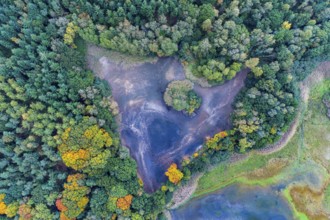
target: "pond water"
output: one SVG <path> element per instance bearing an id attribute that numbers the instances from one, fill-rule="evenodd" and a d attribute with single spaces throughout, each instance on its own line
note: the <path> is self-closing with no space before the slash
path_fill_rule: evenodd
<path id="1" fill-rule="evenodd" d="M 118 103 L 121 117 L 120 130 L 122 143 L 129 148 L 132 156 L 137 162 L 138 168 L 138 172 L 144 183 L 145 190 L 148 192 L 154 192 L 167 178 L 164 174 L 166 170 L 172 162 L 179 163 L 185 155 L 191 155 L 203 142 L 206 136 L 211 136 L 222 130 L 230 128 L 230 113 L 233 111 L 231 106 L 236 95 L 244 85 L 244 80 L 246 77 L 246 71 L 241 72 L 232 80 L 223 85 L 210 88 L 202 88 L 195 85 L 195 91 L 202 97 L 203 101 L 201 106 L 194 117 L 190 117 L 167 107 L 163 100 L 163 94 L 166 88 L 167 84 L 173 80 L 181 80 L 185 78 L 184 70 L 180 62 L 173 58 L 162 58 L 154 63 L 142 63 L 134 65 L 134 67 L 128 68 L 116 63 L 108 57 L 98 57 L 91 52 L 91 48 L 89 48 L 89 66 L 96 74 L 110 83 L 113 96 Z"/>
<path id="2" fill-rule="evenodd" d="M 211 220 L 215 219 L 228 220 L 288 220 L 293 219 L 292 212 L 289 207 L 289 205 L 279 193 L 280 188 L 275 187 L 271 188 L 253 187 L 235 184 L 225 188 L 222 190 L 200 198 L 194 199 L 178 209 L 171 211 L 171 216 L 173 220 Z"/>

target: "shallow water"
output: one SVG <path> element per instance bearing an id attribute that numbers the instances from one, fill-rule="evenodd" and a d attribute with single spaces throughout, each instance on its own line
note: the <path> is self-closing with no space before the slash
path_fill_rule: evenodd
<path id="1" fill-rule="evenodd" d="M 130 68 L 125 67 L 115 63 L 109 58 L 105 57 L 93 57 L 95 62 L 89 64 L 90 68 L 97 74 L 109 82 L 113 91 L 113 95 L 118 104 L 122 120 L 120 126 L 121 140 L 123 144 L 129 147 L 131 154 L 138 164 L 138 171 L 144 183 L 145 190 L 151 192 L 157 189 L 167 179 L 164 174 L 166 170 L 172 162 L 179 163 L 185 155 L 191 155 L 202 144 L 205 137 L 213 135 L 221 130 L 230 128 L 230 122 L 229 118 L 232 111 L 231 105 L 235 96 L 243 86 L 246 72 L 241 72 L 232 80 L 221 86 L 210 88 L 203 88 L 195 86 L 196 92 L 202 97 L 203 101 L 201 106 L 194 117 L 190 117 L 168 108 L 163 101 L 163 94 L 166 88 L 167 84 L 173 80 L 181 80 L 185 78 L 184 70 L 180 62 L 173 58 L 161 58 L 155 63 L 143 63 Z"/>
<path id="2" fill-rule="evenodd" d="M 237 184 L 225 188 L 222 190 L 203 197 L 198 199 L 194 199 L 178 209 L 171 211 L 172 220 L 211 220 L 215 219 L 228 220 L 288 220 L 293 219 L 292 213 L 287 202 L 279 195 L 280 188 L 266 188 L 245 186 Z"/>

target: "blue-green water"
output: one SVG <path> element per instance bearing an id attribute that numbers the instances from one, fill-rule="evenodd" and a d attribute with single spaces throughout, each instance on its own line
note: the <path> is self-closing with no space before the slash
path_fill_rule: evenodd
<path id="1" fill-rule="evenodd" d="M 292 212 L 289 207 L 289 205 L 279 193 L 281 189 L 280 187 L 271 187 L 267 188 L 246 186 L 236 184 L 228 187 L 222 190 L 201 198 L 194 199 L 178 209 L 171 211 L 172 220 L 211 220 L 215 219 L 226 220 L 289 220 L 293 219 Z"/>

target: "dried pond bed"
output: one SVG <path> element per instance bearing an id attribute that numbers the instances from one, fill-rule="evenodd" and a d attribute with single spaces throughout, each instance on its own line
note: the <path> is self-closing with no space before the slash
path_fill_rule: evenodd
<path id="1" fill-rule="evenodd" d="M 196 93 L 203 98 L 202 104 L 194 117 L 190 117 L 174 110 L 168 108 L 163 101 L 163 94 L 169 82 L 176 80 L 181 80 L 185 79 L 184 69 L 181 63 L 174 58 L 161 58 L 156 61 L 150 62 L 132 62 L 128 65 L 119 62 L 110 56 L 106 56 L 102 49 L 93 46 L 89 46 L 88 51 L 88 65 L 98 76 L 108 81 L 111 86 L 114 99 L 117 101 L 121 118 L 120 131 L 122 143 L 129 148 L 132 156 L 137 161 L 139 174 L 142 178 L 146 191 L 151 192 L 157 189 L 166 179 L 164 173 L 171 163 L 176 162 L 178 164 L 185 155 L 191 155 L 203 143 L 205 136 L 211 136 L 220 131 L 231 127 L 229 118 L 232 111 L 232 104 L 236 95 L 244 85 L 244 81 L 248 71 L 243 71 L 237 74 L 237 76 L 223 85 L 210 88 L 203 88 L 197 85 L 194 86 Z"/>

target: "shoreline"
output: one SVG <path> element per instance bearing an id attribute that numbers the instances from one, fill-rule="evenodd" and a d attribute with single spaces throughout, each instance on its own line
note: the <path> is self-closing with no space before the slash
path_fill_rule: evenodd
<path id="1" fill-rule="evenodd" d="M 269 155 L 279 151 L 283 149 L 294 136 L 300 124 L 305 109 L 308 104 L 310 89 L 318 83 L 325 79 L 330 77 L 330 61 L 326 61 L 319 64 L 317 68 L 307 77 L 301 82 L 299 86 L 300 90 L 300 97 L 301 103 L 299 104 L 298 111 L 296 116 L 292 122 L 289 128 L 281 138 L 278 142 L 261 149 L 251 151 L 245 154 L 240 154 L 236 153 L 231 156 L 227 163 L 232 164 L 242 161 L 250 156 L 255 153 L 259 155 Z M 193 192 L 189 192 L 188 196 L 180 195 L 181 201 L 178 201 L 176 205 L 169 208 L 174 209 L 179 207 L 190 201 L 192 198 L 196 198 L 204 196 L 212 193 L 222 189 L 227 186 L 236 182 L 245 182 L 240 178 L 230 181 L 224 186 L 208 192 L 197 196 L 193 196 L 195 191 L 198 186 L 198 181 L 207 171 L 200 174 L 199 178 L 191 179 L 194 182 L 190 184 L 197 187 L 190 188 Z M 253 185 L 257 184 L 261 181 L 252 182 L 246 182 L 246 184 Z M 212 170 L 213 166 L 208 169 L 208 170 Z M 179 192 L 185 192 L 183 189 Z M 179 188 L 177 191 L 181 190 Z"/>
<path id="2" fill-rule="evenodd" d="M 173 197 L 171 201 L 168 205 L 167 209 L 174 209 L 178 208 L 183 205 L 190 200 L 198 185 L 198 180 L 202 177 L 203 173 L 197 173 L 184 185 L 179 187 L 173 194 Z"/>

